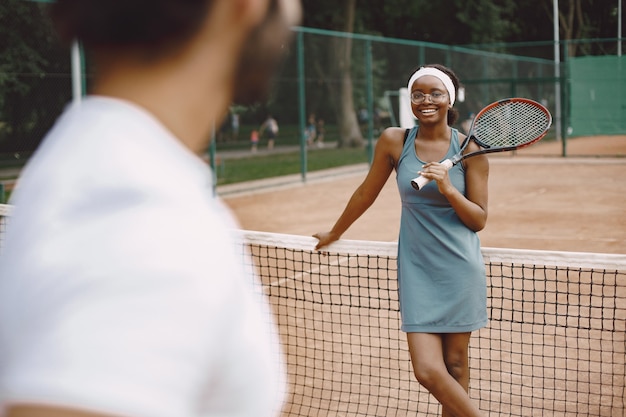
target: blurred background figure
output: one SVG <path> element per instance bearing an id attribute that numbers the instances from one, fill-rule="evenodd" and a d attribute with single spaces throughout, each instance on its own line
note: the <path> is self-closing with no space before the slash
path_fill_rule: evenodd
<path id="1" fill-rule="evenodd" d="M 240 127 L 240 117 L 238 113 L 232 111 L 231 116 L 231 140 L 233 141 L 237 141 Z"/>
<path id="2" fill-rule="evenodd" d="M 258 147 L 259 137 L 259 132 L 256 130 L 252 130 L 251 133 L 250 137 L 251 143 L 251 150 L 253 153 L 257 151 Z"/>
<path id="3" fill-rule="evenodd" d="M 308 119 L 308 123 L 306 128 L 305 130 L 305 134 L 307 145 L 308 147 L 313 146 L 315 140 L 317 135 L 316 130 L 316 119 L 315 114 L 311 114 Z"/>
<path id="4" fill-rule="evenodd" d="M 322 147 L 324 146 L 325 124 L 324 119 L 320 118 L 317 122 L 317 126 L 316 133 L 317 133 L 316 142 L 317 146 L 321 148 Z"/>
<path id="5" fill-rule="evenodd" d="M 268 143 L 267 148 L 271 150 L 274 148 L 275 142 L 279 129 L 278 123 L 274 117 L 270 114 L 268 114 L 267 118 L 262 124 L 259 129 L 259 134 L 261 135 L 265 134 L 268 138 Z"/>

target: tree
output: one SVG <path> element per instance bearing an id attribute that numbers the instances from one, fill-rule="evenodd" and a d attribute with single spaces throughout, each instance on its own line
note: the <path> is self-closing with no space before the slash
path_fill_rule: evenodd
<path id="1" fill-rule="evenodd" d="M 58 45 L 45 12 L 45 6 L 36 3 L 19 0 L 9 0 L 0 3 L 0 49 L 0 121 L 0 153 L 13 153 L 33 151 L 61 111 L 71 94 L 71 86 L 69 72 L 69 53 Z M 62 55 L 65 59 L 57 59 Z"/>
<path id="2" fill-rule="evenodd" d="M 562 41 L 581 39 L 600 38 L 617 38 L 618 15 L 618 0 L 604 0 L 600 2 L 592 0 L 558 0 L 559 14 L 558 18 L 560 31 L 559 36 Z M 535 0 L 518 0 L 515 5 L 516 26 L 519 28 L 514 32 L 507 34 L 503 42 L 552 41 L 554 37 L 553 32 L 553 0 L 543 0 L 539 3 Z M 589 49 L 589 43 L 585 46 L 570 42 L 568 49 L 568 55 L 573 56 L 580 53 L 595 53 Z M 615 53 L 611 51 L 602 51 L 602 53 Z M 596 47 L 601 44 L 597 43 Z"/>
<path id="3" fill-rule="evenodd" d="M 611 38 L 617 36 L 617 3 L 613 1 L 610 7 L 599 7 L 590 0 L 569 0 L 565 1 L 561 0 L 559 4 L 559 20 L 561 35 L 562 39 L 567 40 L 593 38 Z M 586 54 L 592 54 L 591 45 L 587 44 L 580 44 L 572 42 L 568 44 L 568 56 L 575 56 L 579 53 Z"/>
<path id="4" fill-rule="evenodd" d="M 491 0 L 477 0 L 470 2 L 459 0 L 451 2 L 435 2 L 423 0 L 395 0 L 375 1 L 337 0 L 304 0 L 304 26 L 347 32 L 356 32 L 440 43 L 455 44 L 473 42 L 500 42 L 512 25 L 507 22 L 513 21 L 514 0 L 501 0 L 495 3 Z M 340 136 L 340 146 L 363 146 L 363 140 L 356 115 L 355 107 L 353 41 L 347 37 L 334 37 L 328 46 L 326 59 L 314 61 L 307 69 L 313 69 L 317 78 L 323 80 L 339 126 Z M 389 56 L 389 62 L 378 62 L 380 66 L 393 67 L 393 57 Z M 406 75 L 407 68 L 403 67 L 399 80 Z M 313 49 L 312 45 L 307 45 L 307 54 Z"/>
<path id="5" fill-rule="evenodd" d="M 330 46 L 327 51 L 328 57 L 325 61 L 328 66 L 322 66 L 318 60 L 311 66 L 325 85 L 328 93 L 331 98 L 330 103 L 334 108 L 339 128 L 339 147 L 363 147 L 364 141 L 357 118 L 354 103 L 352 75 L 352 39 L 348 37 L 331 37 Z M 337 2 L 326 1 L 304 0 L 305 8 L 321 7 L 318 14 L 305 13 L 305 27 L 309 23 L 316 26 L 320 22 L 324 22 L 324 28 L 344 32 L 352 33 L 354 29 L 356 16 L 356 0 L 341 0 L 342 14 L 337 14 L 332 6 Z M 326 3 L 327 8 L 322 7 L 322 3 Z"/>
<path id="6" fill-rule="evenodd" d="M 463 43 L 465 38 L 465 43 L 488 43 L 503 42 L 509 34 L 519 31 L 515 14 L 515 2 L 512 0 L 502 0 L 495 2 L 491 0 L 472 1 L 457 0 L 453 1 L 456 7 L 455 19 L 463 26 L 456 31 L 456 43 Z"/>
<path id="7" fill-rule="evenodd" d="M 419 0 L 302 0 L 304 9 L 303 26 L 347 32 L 361 33 L 451 45 L 486 44 L 508 42 L 553 41 L 552 0 L 451 0 L 444 2 Z M 2 0 L 0 5 L 0 153 L 11 153 L 34 148 L 71 96 L 69 52 L 59 46 L 45 16 L 43 5 L 24 0 Z M 305 37 L 306 74 L 308 110 L 339 124 L 341 146 L 361 146 L 363 142 L 355 110 L 365 103 L 362 82 L 365 68 L 361 42 L 347 37 Z M 560 0 L 559 9 L 561 39 L 596 38 L 614 38 L 617 34 L 617 0 Z M 300 115 L 292 99 L 298 80 L 297 71 L 290 70 L 277 85 L 270 103 L 247 110 L 245 117 L 254 121 L 271 108 L 289 123 L 295 123 Z M 397 53 L 378 50 L 373 65 L 376 87 L 384 91 L 400 83 L 410 69 L 411 56 L 399 63 Z M 606 42 L 583 45 L 571 43 L 568 51 L 570 55 L 584 53 L 614 53 L 615 42 Z M 524 54 L 550 59 L 553 49 L 549 45 Z M 287 68 L 297 68 L 295 53 L 290 55 Z M 383 93 L 375 90 L 376 97 Z"/>
<path id="8" fill-rule="evenodd" d="M 331 65 L 330 69 L 332 77 L 339 81 L 339 101 L 338 99 L 339 131 L 341 140 L 339 145 L 343 146 L 347 145 L 352 147 L 363 146 L 364 142 L 359 126 L 355 110 L 353 95 L 353 88 L 351 68 L 352 60 L 351 56 L 352 52 L 352 40 L 349 36 L 344 38 L 336 37 L 332 39 L 330 51 L 332 57 L 329 61 Z M 354 26 L 356 0 L 344 0 L 343 6 L 345 19 L 342 32 L 352 33 Z"/>
<path id="9" fill-rule="evenodd" d="M 514 13 L 516 4 L 514 0 L 472 0 L 455 0 L 443 2 L 437 2 L 422 0 L 387 0 L 362 2 L 357 5 L 357 31 L 379 34 L 383 36 L 454 45 L 474 43 L 502 42 L 509 33 L 519 30 L 518 25 L 519 20 Z"/>

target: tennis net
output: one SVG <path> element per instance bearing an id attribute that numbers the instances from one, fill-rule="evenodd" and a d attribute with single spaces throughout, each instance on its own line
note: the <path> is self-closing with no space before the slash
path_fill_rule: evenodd
<path id="1" fill-rule="evenodd" d="M 489 325 L 474 334 L 470 343 L 471 395 L 488 416 L 626 416 L 626 256 L 583 253 L 552 252 L 483 248 L 483 255 L 487 269 Z M 278 321 L 287 358 L 291 392 L 284 416 L 440 416 L 440 405 L 414 379 L 405 336 L 400 330 L 396 267 L 396 243 L 341 241 L 328 248 L 328 254 L 313 251 L 316 240 L 308 237 L 244 231 L 242 240 L 251 254 L 264 291 L 268 295 Z"/>
<path id="2" fill-rule="evenodd" d="M 487 269 L 489 326 L 474 333 L 470 342 L 471 396 L 488 416 L 625 416 L 626 410 L 626 255 L 556 252 L 483 248 L 483 255 Z M 439 404 L 413 377 L 405 336 L 400 330 L 396 267 L 396 243 L 340 240 L 322 253 L 314 252 L 315 238 L 248 231 L 242 231 L 240 243 L 242 259 L 258 271 L 260 289 L 266 294 L 273 308 L 286 358 L 290 392 L 282 416 L 437 416 L 441 413 Z M 0 250 L 10 209 L 0 205 Z"/>

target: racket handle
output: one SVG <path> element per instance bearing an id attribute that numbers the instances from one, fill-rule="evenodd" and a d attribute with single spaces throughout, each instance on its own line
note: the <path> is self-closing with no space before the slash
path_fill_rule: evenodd
<path id="1" fill-rule="evenodd" d="M 423 177 L 421 175 L 411 180 L 411 184 L 414 189 L 419 191 L 421 189 L 428 183 L 432 180 Z M 448 170 L 454 165 L 452 161 L 450 159 L 446 159 L 440 164 L 442 165 Z"/>
<path id="2" fill-rule="evenodd" d="M 420 176 L 417 177 L 411 180 L 411 184 L 414 189 L 418 191 L 429 182 L 431 181 L 420 175 Z"/>

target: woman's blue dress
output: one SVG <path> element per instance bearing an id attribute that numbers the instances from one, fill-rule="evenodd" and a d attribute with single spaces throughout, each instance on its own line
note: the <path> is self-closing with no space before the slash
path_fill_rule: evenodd
<path id="1" fill-rule="evenodd" d="M 402 209 L 398 248 L 398 274 L 402 332 L 450 333 L 471 332 L 487 325 L 486 292 L 486 276 L 478 235 L 463 224 L 446 198 L 438 190 L 436 182 L 432 181 L 417 192 L 409 183 L 426 162 L 420 160 L 415 150 L 414 141 L 419 128 L 415 127 L 410 131 L 398 163 L 397 172 L 397 181 L 402 203 Z M 449 171 L 451 182 L 461 193 L 465 194 L 465 170 L 460 162 Z M 459 151 L 460 147 L 457 129 L 452 129 L 450 148 L 444 159 L 450 158 Z"/>

